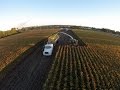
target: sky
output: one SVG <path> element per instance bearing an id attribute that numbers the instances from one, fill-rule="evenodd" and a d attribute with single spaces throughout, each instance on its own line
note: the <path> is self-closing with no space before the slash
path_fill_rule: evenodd
<path id="1" fill-rule="evenodd" d="M 116 31 L 120 31 L 120 0 L 0 0 L 0 30 L 8 30 L 11 28 L 16 27 L 14 28 L 19 28 L 27 26 L 32 26 L 51 25 L 71 25 L 86 26 L 100 28 L 106 28 L 111 29 Z"/>

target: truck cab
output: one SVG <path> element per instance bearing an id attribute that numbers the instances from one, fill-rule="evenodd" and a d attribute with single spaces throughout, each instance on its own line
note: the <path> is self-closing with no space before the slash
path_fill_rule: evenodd
<path id="1" fill-rule="evenodd" d="M 53 46 L 54 48 L 53 44 L 47 44 L 44 46 L 43 55 L 46 56 L 51 56 L 53 51 Z"/>

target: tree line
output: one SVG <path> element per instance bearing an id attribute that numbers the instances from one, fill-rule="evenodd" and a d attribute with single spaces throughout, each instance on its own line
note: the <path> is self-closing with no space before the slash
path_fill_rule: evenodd
<path id="1" fill-rule="evenodd" d="M 0 31 L 0 38 L 2 38 L 15 34 L 26 31 L 33 30 L 37 30 L 50 29 L 56 29 L 63 28 L 76 29 L 88 30 L 99 31 L 109 33 L 120 35 L 120 32 L 118 31 L 113 30 L 104 28 L 97 28 L 91 27 L 81 26 L 67 25 L 47 25 L 43 26 L 39 26 L 25 27 L 21 28 L 23 29 L 11 28 L 11 30 L 5 31 Z"/>
<path id="2" fill-rule="evenodd" d="M 70 26 L 71 29 L 77 29 L 90 30 L 99 31 L 109 33 L 116 34 L 120 35 L 120 32 L 118 31 L 113 30 L 105 28 L 96 28 L 92 27 L 80 26 Z"/>
<path id="3" fill-rule="evenodd" d="M 20 32 L 15 29 L 17 28 L 11 28 L 11 30 L 5 31 L 0 31 L 0 38 L 2 38 L 12 35 L 19 33 Z"/>

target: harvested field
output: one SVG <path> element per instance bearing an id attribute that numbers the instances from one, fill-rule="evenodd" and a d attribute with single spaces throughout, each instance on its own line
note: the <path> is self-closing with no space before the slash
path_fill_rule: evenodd
<path id="1" fill-rule="evenodd" d="M 91 30 L 86 30 L 77 29 L 73 30 L 77 36 L 83 40 L 84 42 L 94 44 L 107 45 L 117 45 L 115 46 L 119 45 L 120 47 L 120 36 L 114 36 L 116 35 L 113 36 L 112 34 L 108 33 L 95 31 Z"/>
<path id="2" fill-rule="evenodd" d="M 10 72 L 4 73 L 7 75 L 4 75 L 0 81 L 0 88 L 5 89 L 32 89 L 36 88 L 34 89 L 40 89 L 41 87 L 42 82 L 43 84 L 42 80 L 44 80 L 50 67 L 50 65 L 52 62 L 52 57 L 54 56 L 48 57 L 46 57 L 42 56 L 42 48 L 43 44 L 47 41 L 45 40 L 41 42 L 37 44 L 35 44 L 37 45 L 33 47 L 31 51 L 30 49 L 26 54 L 26 55 L 21 56 L 21 58 L 18 58 L 22 60 L 19 60 L 20 62 L 16 64 L 13 68 L 10 68 L 12 69 L 8 71 Z M 13 64 L 11 63 L 11 65 L 15 65 Z M 9 64 L 8 68 L 10 66 Z M 16 61 L 18 61 L 17 59 Z M 3 75 L 2 73 L 1 75 Z"/>
<path id="3" fill-rule="evenodd" d="M 47 29 L 49 30 L 45 29 L 47 30 L 42 31 L 44 30 L 36 30 L 28 31 L 14 35 L 10 36 L 0 39 L 0 71 L 7 65 L 10 63 L 21 54 L 31 47 L 35 45 L 36 43 L 41 41 L 43 39 L 56 32 L 58 30 L 51 30 Z"/>

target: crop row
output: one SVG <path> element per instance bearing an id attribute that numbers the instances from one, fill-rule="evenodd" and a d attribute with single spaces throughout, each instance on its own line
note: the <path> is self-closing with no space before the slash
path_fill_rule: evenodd
<path id="1" fill-rule="evenodd" d="M 66 45 L 64 46 L 59 46 L 58 50 L 56 54 L 55 59 L 53 63 L 52 67 L 48 75 L 48 77 L 43 87 L 44 90 L 49 90 L 47 89 L 54 90 L 52 89 L 59 90 L 69 89 L 72 90 L 81 90 L 85 89 L 89 90 L 104 89 L 119 89 L 120 85 L 119 86 L 120 80 L 120 78 L 115 70 L 114 72 L 111 65 L 115 62 L 110 60 L 111 58 L 104 56 L 104 54 L 97 52 L 95 47 L 86 47 L 76 46 L 78 47 Z"/>

